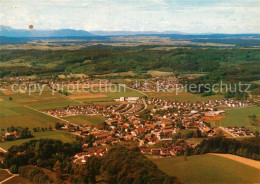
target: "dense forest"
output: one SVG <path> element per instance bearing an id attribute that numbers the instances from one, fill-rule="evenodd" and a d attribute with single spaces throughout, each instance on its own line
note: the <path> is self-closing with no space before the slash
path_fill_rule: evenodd
<path id="1" fill-rule="evenodd" d="M 174 177 L 170 177 L 158 169 L 156 165 L 139 152 L 141 151 L 137 148 L 130 149 L 123 147 L 115 147 L 109 150 L 107 154 L 103 157 L 95 158 L 97 157 L 88 157 L 86 164 L 81 164 L 79 165 L 72 162 L 73 156 L 77 153 L 82 152 L 80 144 L 76 143 L 68 144 L 57 140 L 43 139 L 38 140 L 33 140 L 18 146 L 12 146 L 8 151 L 1 165 L 2 168 L 7 168 L 14 173 L 18 173 L 22 176 L 29 179 L 31 181 L 38 183 L 61 183 L 62 177 L 65 175 L 71 175 L 69 183 L 98 183 L 97 178 L 104 183 L 112 184 L 116 183 L 121 184 L 158 183 L 168 184 L 179 183 L 179 181 Z"/>
<path id="2" fill-rule="evenodd" d="M 202 48 L 198 47 L 186 48 L 180 48 L 169 50 L 152 50 L 150 46 L 122 47 L 118 47 L 97 45 L 78 50 L 3 50 L 0 54 L 0 62 L 4 62 L 13 63 L 11 65 L 0 67 L 0 77 L 7 76 L 30 75 L 35 74 L 42 75 L 47 74 L 70 73 L 84 73 L 89 75 L 100 74 L 115 73 L 120 72 L 133 71 L 138 74 L 142 74 L 150 70 L 157 70 L 168 71 L 177 73 L 194 72 L 219 72 L 218 70 L 222 71 L 223 67 L 228 72 L 232 71 L 238 80 L 239 76 L 243 72 L 242 80 L 252 80 L 252 75 L 257 74 L 256 78 L 260 76 L 257 70 L 259 67 L 260 55 L 258 49 L 221 48 Z M 236 71 L 237 68 L 242 68 L 241 71 Z M 246 77 L 247 73 L 250 76 Z"/>
<path id="3" fill-rule="evenodd" d="M 195 154 L 215 153 L 219 153 L 232 154 L 256 160 L 260 160 L 260 137 L 248 138 L 249 139 L 240 140 L 230 139 L 223 137 L 219 136 L 217 137 L 211 138 L 207 140 L 205 139 L 198 145 L 194 151 Z"/>

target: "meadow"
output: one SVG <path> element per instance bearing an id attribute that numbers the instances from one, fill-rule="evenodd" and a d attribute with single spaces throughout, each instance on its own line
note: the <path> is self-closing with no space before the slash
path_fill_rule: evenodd
<path id="1" fill-rule="evenodd" d="M 259 84 L 260 84 L 260 80 L 255 80 L 257 81 L 252 81 L 252 83 Z"/>
<path id="2" fill-rule="evenodd" d="M 203 102 L 211 100 L 219 100 L 223 98 L 223 95 L 216 95 L 203 97 L 200 95 L 189 93 L 184 91 L 177 93 L 175 91 L 171 92 L 165 92 L 162 91 L 158 92 L 147 92 L 148 97 L 153 98 L 157 98 L 165 100 L 177 101 L 184 102 L 196 102 L 201 101 Z"/>
<path id="3" fill-rule="evenodd" d="M 78 102 L 74 100 L 67 97 L 66 96 L 56 92 L 53 93 L 49 88 L 45 87 L 42 93 L 41 93 L 38 91 L 28 94 L 28 91 L 26 94 L 20 93 L 16 93 L 14 97 L 13 98 L 15 101 L 23 105 L 38 109 L 43 108 L 48 108 L 64 106 L 70 105 L 74 105 L 79 104 Z"/>
<path id="4" fill-rule="evenodd" d="M 73 138 L 73 135 L 68 133 L 63 132 L 54 130 L 53 131 L 47 130 L 48 131 L 32 132 L 32 133 L 34 136 L 34 138 L 24 139 L 22 139 L 11 141 L 0 142 L 0 147 L 6 150 L 8 150 L 11 146 L 16 145 L 20 145 L 31 140 L 38 139 L 55 139 L 60 140 L 64 142 L 72 142 Z"/>
<path id="5" fill-rule="evenodd" d="M 189 156 L 185 161 L 183 156 L 163 158 L 156 158 L 151 156 L 147 156 L 158 166 L 159 169 L 172 176 L 176 176 L 181 182 L 186 183 L 237 183 L 235 184 L 244 183 L 258 183 L 260 180 L 259 170 L 255 168 L 246 165 L 229 159 L 213 155 L 198 155 L 194 156 Z"/>
<path id="6" fill-rule="evenodd" d="M 144 94 L 141 93 L 135 90 L 129 88 L 119 87 L 111 87 L 111 90 L 108 86 L 108 88 L 100 88 L 102 89 L 95 88 L 94 90 L 95 92 L 92 91 L 88 92 L 81 92 L 82 98 L 78 99 L 76 101 L 89 103 L 92 102 L 114 102 L 114 99 L 117 99 L 121 97 L 144 97 Z M 104 96 L 99 97 L 98 98 L 96 94 L 101 95 L 101 94 Z M 87 95 L 85 97 L 84 94 L 85 94 Z M 89 94 L 88 94 L 85 93 L 91 93 Z M 92 95 L 93 96 L 89 95 L 92 94 Z"/>
<path id="7" fill-rule="evenodd" d="M 74 123 L 78 125 L 82 125 L 86 124 L 91 125 L 99 125 L 105 121 L 105 118 L 101 115 L 90 116 L 88 115 L 78 115 L 76 116 L 71 116 L 63 117 L 63 119 L 70 121 L 72 123 Z"/>
<path id="8" fill-rule="evenodd" d="M 156 70 L 151 70 L 147 71 L 147 74 L 149 74 L 153 77 L 165 77 L 173 75 L 173 72 L 158 71 Z"/>
<path id="9" fill-rule="evenodd" d="M 252 107 L 241 108 L 231 109 L 227 109 L 224 118 L 218 122 L 216 122 L 214 123 L 218 126 L 225 126 L 223 127 L 232 126 L 252 126 L 250 122 L 251 122 L 251 120 L 249 116 L 254 115 L 252 114 L 256 115 L 258 120 L 260 120 L 260 106 L 254 106 Z"/>
<path id="10" fill-rule="evenodd" d="M 5 129 L 11 126 L 12 126 L 19 127 L 17 126 L 32 128 L 30 129 L 37 127 L 46 127 L 48 128 L 50 126 L 54 127 L 55 123 L 58 122 L 63 122 L 60 120 L 29 108 L 17 103 L 13 100 L 8 100 L 8 99 L 4 101 L 1 101 L 0 106 L 1 113 L 0 114 L 0 129 Z"/>

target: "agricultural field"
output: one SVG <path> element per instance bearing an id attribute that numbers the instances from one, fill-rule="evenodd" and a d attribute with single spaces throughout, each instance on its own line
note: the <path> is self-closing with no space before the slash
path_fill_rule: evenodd
<path id="1" fill-rule="evenodd" d="M 8 150 L 11 146 L 16 145 L 20 145 L 31 140 L 38 139 L 55 139 L 60 140 L 64 142 L 72 142 L 73 138 L 73 135 L 68 133 L 63 132 L 54 130 L 52 131 L 46 130 L 48 131 L 32 132 L 32 133 L 34 136 L 34 138 L 24 139 L 22 139 L 11 141 L 0 142 L 0 147 L 6 150 Z"/>
<path id="2" fill-rule="evenodd" d="M 0 102 L 0 129 L 5 129 L 11 126 L 13 126 L 17 127 L 18 126 L 31 128 L 38 127 L 47 127 L 51 126 L 54 127 L 55 123 L 58 122 L 63 122 L 60 120 L 55 118 L 39 112 L 28 107 L 26 107 L 18 103 L 14 100 L 17 97 L 13 97 L 13 100 L 10 100 L 6 97 L 4 96 L 0 96 L 0 97 L 5 100 Z"/>
<path id="3" fill-rule="evenodd" d="M 244 183 L 257 183 L 260 181 L 260 177 L 259 170 L 255 168 L 238 162 L 230 159 L 218 156 L 212 155 L 197 155 L 188 157 L 185 161 L 183 156 L 163 158 L 157 158 L 150 156 L 149 157 L 159 168 L 167 174 L 177 177 L 181 182 L 186 183 L 237 183 L 235 184 Z"/>
<path id="4" fill-rule="evenodd" d="M 252 81 L 252 83 L 259 84 L 260 84 L 260 80 L 256 80 L 258 81 Z"/>
<path id="5" fill-rule="evenodd" d="M 147 71 L 147 74 L 149 74 L 153 77 L 165 77 L 173 75 L 173 72 L 168 72 L 153 70 L 149 70 L 151 71 Z"/>
<path id="6" fill-rule="evenodd" d="M 228 126 L 252 126 L 250 122 L 251 121 L 249 117 L 249 116 L 254 114 L 256 115 L 258 120 L 260 120 L 260 106 L 255 106 L 253 107 L 240 108 L 234 109 L 230 109 L 226 110 L 226 112 L 225 116 L 220 122 L 221 126 L 227 127 Z"/>
<path id="7" fill-rule="evenodd" d="M 79 104 L 80 103 L 63 95 L 57 92 L 52 92 L 49 88 L 45 86 L 42 91 L 41 93 L 38 88 L 33 92 L 29 93 L 28 89 L 27 91 L 16 89 L 14 87 L 15 93 L 9 94 L 8 96 L 7 94 L 0 96 L 0 98 L 4 98 L 7 99 L 12 96 L 12 101 L 13 101 L 24 106 L 26 106 L 37 109 L 45 108 L 56 107 Z M 13 91 L 9 90 L 7 91 L 9 91 Z"/>
<path id="8" fill-rule="evenodd" d="M 71 116 L 63 117 L 63 119 L 70 121 L 72 123 L 74 123 L 80 125 L 88 124 L 91 125 L 98 125 L 104 122 L 105 120 L 105 118 L 101 115 L 90 116 L 88 115 L 78 115 L 76 116 Z"/>
<path id="9" fill-rule="evenodd" d="M 216 95 L 203 97 L 199 95 L 189 93 L 184 91 L 182 92 L 177 93 L 174 91 L 172 92 L 147 92 L 148 97 L 153 98 L 157 98 L 166 100 L 170 100 L 174 101 L 176 100 L 182 102 L 186 102 L 190 101 L 191 102 L 204 101 L 215 100 L 219 100 L 223 98 L 223 95 Z"/>
<path id="10" fill-rule="evenodd" d="M 129 88 L 119 87 L 111 87 L 111 90 L 108 86 L 108 88 L 100 88 L 102 89 L 95 88 L 94 91 L 96 92 L 81 92 L 81 94 L 77 94 L 78 96 L 82 96 L 81 97 L 79 100 L 77 97 L 77 101 L 89 103 L 90 102 L 113 102 L 114 100 L 123 96 L 124 97 L 142 97 L 145 95 L 135 90 Z M 75 95 L 71 96 L 69 97 L 75 97 L 73 96 Z"/>
<path id="11" fill-rule="evenodd" d="M 94 75 L 97 77 L 107 77 L 122 76 L 136 76 L 137 74 L 132 71 L 127 71 L 129 72 L 122 72 L 116 73 L 112 73 L 101 75 Z"/>

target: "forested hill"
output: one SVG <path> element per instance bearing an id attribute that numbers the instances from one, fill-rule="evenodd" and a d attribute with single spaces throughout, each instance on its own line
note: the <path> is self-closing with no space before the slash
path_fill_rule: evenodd
<path id="1" fill-rule="evenodd" d="M 153 50 L 154 46 L 120 47 L 105 46 L 101 45 L 97 45 L 78 50 L 3 50 L 0 54 L 0 77 L 9 76 L 30 75 L 35 74 L 42 75 L 49 74 L 84 73 L 88 75 L 102 74 L 132 71 L 138 74 L 146 73 L 149 70 L 155 70 L 168 71 L 177 73 L 194 72 L 211 72 L 216 71 L 224 67 L 228 67 L 234 70 L 234 73 L 241 65 L 243 66 L 241 71 L 248 71 L 249 67 L 259 66 L 260 58 L 260 54 L 259 49 L 222 48 L 202 48 L 198 47 L 186 48 L 180 48 L 169 50 Z"/>
<path id="2" fill-rule="evenodd" d="M 75 143 L 63 143 L 57 140 L 43 139 L 38 140 L 33 140 L 18 146 L 14 146 L 10 148 L 5 156 L 3 161 L 0 165 L 3 168 L 7 168 L 14 173 L 18 173 L 22 176 L 36 183 L 63 183 L 61 175 L 71 175 L 69 183 L 81 184 L 82 183 L 97 183 L 97 178 L 102 178 L 102 183 L 113 184 L 155 184 L 159 183 L 168 184 L 175 184 L 179 183 L 178 179 L 167 175 L 158 169 L 156 165 L 143 155 L 137 147 L 130 149 L 123 147 L 117 147 L 111 148 L 105 156 L 100 158 L 92 157 L 88 157 L 86 164 L 77 164 L 73 163 L 73 156 L 77 153 L 82 152 L 81 144 Z"/>

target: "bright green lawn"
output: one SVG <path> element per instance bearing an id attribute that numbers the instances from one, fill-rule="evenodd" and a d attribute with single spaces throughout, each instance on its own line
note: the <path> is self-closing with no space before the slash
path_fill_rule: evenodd
<path id="1" fill-rule="evenodd" d="M 183 157 L 183 156 L 163 158 L 153 158 L 149 156 L 153 162 L 157 165 L 159 169 L 170 175 L 175 176 L 182 182 L 187 183 L 227 183 L 231 184 L 231 183 L 235 184 L 244 183 L 260 183 L 260 171 L 257 169 L 243 164 L 229 159 L 217 156 L 211 155 L 198 155 L 194 156 L 187 157 L 186 162 Z"/>
<path id="2" fill-rule="evenodd" d="M 35 136 L 34 138 L 24 139 L 17 140 L 13 141 L 10 141 L 0 142 L 0 147 L 5 148 L 3 149 L 8 150 L 11 146 L 16 145 L 21 145 L 21 144 L 29 141 L 35 139 L 56 139 L 60 140 L 64 142 L 71 142 L 72 140 L 72 134 L 67 133 L 59 131 L 44 131 L 39 132 L 35 132 L 31 133 Z"/>

